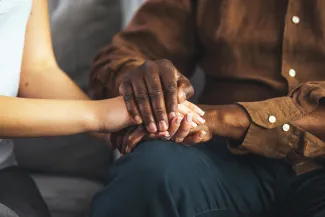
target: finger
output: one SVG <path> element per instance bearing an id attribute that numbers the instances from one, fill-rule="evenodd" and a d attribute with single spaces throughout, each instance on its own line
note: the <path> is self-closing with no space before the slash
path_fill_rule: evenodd
<path id="1" fill-rule="evenodd" d="M 158 139 L 169 140 L 171 136 L 170 135 L 168 131 L 164 131 L 166 132 L 155 132 L 157 133 L 147 135 L 147 139 L 151 139 L 150 140 L 154 139 Z"/>
<path id="2" fill-rule="evenodd" d="M 190 113 L 186 115 L 185 115 L 183 119 L 179 128 L 172 138 L 172 140 L 180 143 L 183 142 L 184 138 L 188 135 L 191 129 L 192 125 L 192 114 Z"/>
<path id="3" fill-rule="evenodd" d="M 187 137 L 183 140 L 183 144 L 188 145 L 194 145 L 200 143 L 207 133 L 204 131 L 199 131 Z"/>
<path id="4" fill-rule="evenodd" d="M 194 112 L 201 116 L 204 116 L 205 113 L 201 108 L 194 104 L 189 101 L 185 100 L 182 104 L 190 109 Z"/>
<path id="5" fill-rule="evenodd" d="M 126 140 L 125 145 L 126 147 L 125 152 L 128 153 L 132 152 L 136 147 L 137 145 L 142 139 L 145 135 L 146 134 L 145 130 L 142 126 L 138 126 L 129 136 L 128 134 L 128 139 Z"/>
<path id="6" fill-rule="evenodd" d="M 134 79 L 132 82 L 134 93 L 138 107 L 142 118 L 149 133 L 154 133 L 157 131 L 157 127 L 155 123 L 154 117 L 152 113 L 152 109 L 151 109 L 149 97 L 147 92 L 147 88 L 145 82 L 142 77 L 140 78 Z M 145 68 L 142 69 L 145 70 Z"/>
<path id="7" fill-rule="evenodd" d="M 125 81 L 120 85 L 119 90 L 120 93 L 123 97 L 125 104 L 126 107 L 129 114 L 137 124 L 141 124 L 142 123 L 142 119 L 139 112 L 137 104 L 135 100 L 133 90 L 131 85 L 129 82 Z"/>
<path id="8" fill-rule="evenodd" d="M 178 116 L 174 118 L 173 119 L 170 124 L 170 126 L 168 130 L 171 138 L 172 137 L 173 137 L 179 128 L 183 119 L 183 117 L 179 116 Z"/>
<path id="9" fill-rule="evenodd" d="M 177 70 L 170 61 L 166 60 L 159 60 L 161 61 L 157 61 L 157 63 L 159 67 L 159 72 L 163 86 L 165 98 L 165 102 L 167 110 L 169 121 L 171 121 L 176 115 L 178 110 L 177 105 L 178 104 L 177 97 L 177 75 L 178 71 Z"/>
<path id="10" fill-rule="evenodd" d="M 194 95 L 194 89 L 190 82 L 185 76 L 181 75 L 178 79 L 177 83 L 178 97 L 178 103 L 182 103 L 183 102 L 187 99 L 188 99 Z"/>
<path id="11" fill-rule="evenodd" d="M 139 127 L 137 126 L 132 126 L 134 127 L 130 127 L 126 129 L 125 128 L 125 133 L 123 135 L 122 140 L 121 151 L 119 151 L 123 154 L 126 154 L 126 145 L 129 139 L 131 134 Z"/>
<path id="12" fill-rule="evenodd" d="M 195 129 L 198 125 L 194 122 L 192 120 L 192 128 Z M 178 113 L 178 116 L 182 118 L 184 118 L 184 115 L 180 113 Z M 188 114 L 187 112 L 185 115 Z M 192 115 L 193 115 L 193 114 L 192 113 Z M 193 116 L 192 117 L 193 119 Z"/>
<path id="13" fill-rule="evenodd" d="M 168 128 L 168 120 L 166 110 L 164 95 L 162 90 L 160 78 L 158 73 L 158 69 L 159 70 L 157 66 L 153 64 L 147 64 L 147 68 L 144 75 L 148 92 L 149 95 L 152 108 L 154 114 L 156 119 L 159 131 L 163 132 L 167 130 Z"/>
<path id="14" fill-rule="evenodd" d="M 192 113 L 193 115 L 193 123 L 200 124 L 204 124 L 205 122 L 205 120 L 199 115 L 195 112 L 194 112 L 189 108 L 182 103 L 178 105 L 179 113 L 183 114 L 184 115 L 188 113 Z"/>
<path id="15" fill-rule="evenodd" d="M 121 150 L 123 139 L 122 141 L 123 136 L 121 136 L 122 134 L 122 132 L 117 132 L 119 133 L 112 133 L 110 137 L 110 140 L 113 147 L 117 149 L 121 152 Z"/>

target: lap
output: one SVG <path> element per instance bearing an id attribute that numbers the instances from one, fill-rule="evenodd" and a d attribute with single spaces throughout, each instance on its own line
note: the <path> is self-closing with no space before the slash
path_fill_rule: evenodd
<path id="1" fill-rule="evenodd" d="M 13 167 L 9 167 L 0 171 L 0 216 L 17 217 L 15 216 L 24 217 L 49 217 L 50 215 L 46 205 L 41 196 L 34 182 L 28 173 L 19 168 L 15 166 Z"/>
<path id="2" fill-rule="evenodd" d="M 162 141 L 150 141 L 140 144 L 135 151 L 116 162 L 109 174 L 108 186 L 94 198 L 92 217 L 102 217 L 114 215 L 123 216 L 176 216 L 196 216 L 200 217 L 215 216 L 226 216 L 226 213 L 233 216 L 258 216 L 269 212 L 274 198 L 274 183 L 277 179 L 277 174 L 284 166 L 281 161 L 267 159 L 255 156 L 235 156 L 228 151 L 225 140 L 221 139 L 215 139 L 208 143 L 191 147 L 187 147 L 170 142 Z"/>
<path id="3" fill-rule="evenodd" d="M 324 169 L 293 177 L 287 180 L 282 193 L 283 197 L 278 197 L 277 212 L 275 216 L 301 217 L 320 217 L 325 216 L 325 170 Z"/>

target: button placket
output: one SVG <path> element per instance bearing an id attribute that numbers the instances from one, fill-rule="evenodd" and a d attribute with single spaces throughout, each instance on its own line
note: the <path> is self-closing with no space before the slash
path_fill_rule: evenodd
<path id="1" fill-rule="evenodd" d="M 297 36 L 303 27 L 302 25 L 303 19 L 301 12 L 301 1 L 289 0 L 288 3 L 287 9 L 283 36 L 282 65 L 281 75 L 287 80 L 288 86 L 288 92 L 297 87 L 299 83 L 298 78 L 299 68 L 294 68 L 300 65 L 295 63 L 296 59 L 290 55 L 294 54 L 293 53 L 291 43 L 287 43 L 293 38 L 297 37 Z"/>

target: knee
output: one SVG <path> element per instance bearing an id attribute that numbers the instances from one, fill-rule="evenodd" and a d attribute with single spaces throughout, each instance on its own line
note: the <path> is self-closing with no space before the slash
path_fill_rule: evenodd
<path id="1" fill-rule="evenodd" d="M 174 164 L 180 159 L 180 154 L 186 147 L 167 141 L 147 141 L 142 143 L 131 153 L 121 158 L 117 163 L 117 168 L 118 170 L 122 167 L 130 173 L 136 173 L 138 178 L 149 180 L 157 179 L 165 177 L 167 172 L 171 169 Z"/>
<path id="2" fill-rule="evenodd" d="M 186 161 L 186 152 L 189 152 L 188 147 L 183 146 L 172 142 L 166 141 L 147 141 L 141 143 L 133 152 L 129 154 L 124 156 L 118 160 L 111 170 L 109 175 L 111 179 L 118 179 L 125 178 L 132 179 L 131 183 L 158 183 L 162 181 L 166 180 L 171 171 L 177 170 L 179 161 Z"/>

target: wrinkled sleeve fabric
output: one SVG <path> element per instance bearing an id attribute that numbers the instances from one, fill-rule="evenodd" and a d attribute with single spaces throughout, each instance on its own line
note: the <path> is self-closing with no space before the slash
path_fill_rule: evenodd
<path id="1" fill-rule="evenodd" d="M 235 153 L 246 153 L 248 152 L 274 158 L 286 158 L 294 152 L 296 156 L 294 159 L 301 158 L 301 161 L 308 160 L 317 160 L 325 158 L 325 143 L 321 140 L 310 133 L 304 131 L 293 124 L 292 122 L 301 118 L 305 115 L 309 114 L 318 108 L 321 99 L 325 97 L 325 81 L 317 81 L 315 82 L 308 82 L 299 86 L 290 92 L 288 96 L 284 97 L 275 98 L 263 101 L 255 102 L 242 102 L 238 103 L 246 110 L 250 117 L 252 122 L 244 139 L 243 143 L 236 147 L 230 146 L 231 150 Z"/>
<path id="2" fill-rule="evenodd" d="M 144 61 L 149 60 L 167 59 L 173 62 L 176 68 L 186 76 L 194 70 L 197 51 L 195 31 L 195 9 L 191 0 L 146 0 L 138 10 L 126 29 L 117 34 L 113 39 L 112 43 L 100 51 L 93 63 L 90 81 L 90 94 L 93 99 L 99 99 L 117 96 L 118 92 L 119 75 L 125 71 L 141 65 Z"/>

